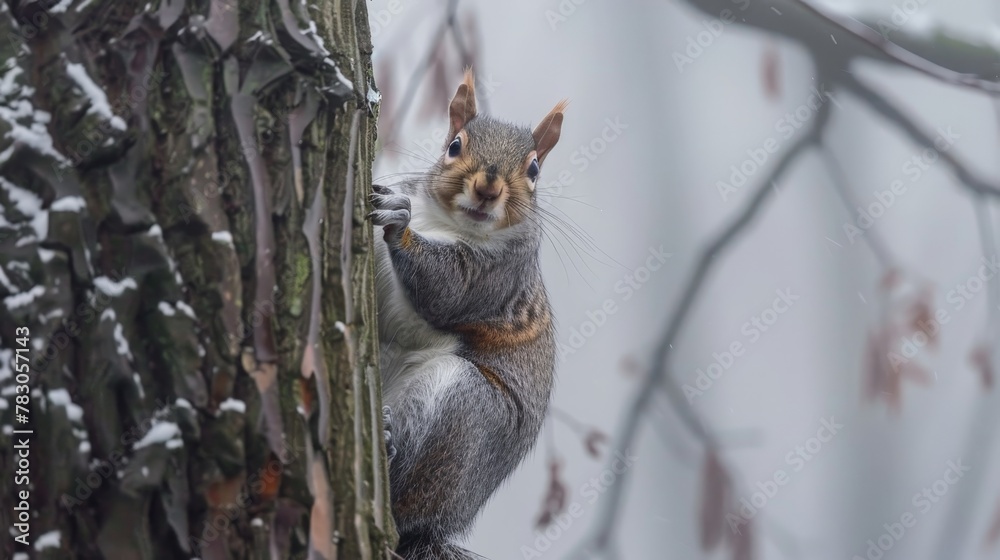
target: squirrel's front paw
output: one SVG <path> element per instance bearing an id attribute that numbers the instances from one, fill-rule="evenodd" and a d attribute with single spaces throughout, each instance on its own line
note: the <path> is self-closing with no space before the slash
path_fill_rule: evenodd
<path id="1" fill-rule="evenodd" d="M 373 185 L 373 192 L 370 199 L 375 210 L 369 215 L 375 225 L 383 226 L 387 237 L 393 234 L 400 235 L 409 224 L 411 215 L 411 206 L 409 198 L 405 195 L 396 193 L 389 188 L 379 185 Z"/>

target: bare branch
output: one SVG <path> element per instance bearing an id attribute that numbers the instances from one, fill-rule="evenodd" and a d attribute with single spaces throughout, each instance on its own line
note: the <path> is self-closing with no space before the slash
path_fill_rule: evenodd
<path id="1" fill-rule="evenodd" d="M 1000 94 L 1000 83 L 980 78 L 972 74 L 959 72 L 935 63 L 908 50 L 891 41 L 884 35 L 861 22 L 815 5 L 811 0 L 795 0 L 809 12 L 878 49 L 893 61 L 929 76 L 950 84 L 977 89 L 992 95 Z"/>
<path id="2" fill-rule="evenodd" d="M 935 146 L 935 139 L 925 131 L 911 118 L 882 95 L 852 75 L 846 74 L 839 77 L 839 83 L 857 96 L 879 114 L 902 131 L 916 143 L 930 149 L 937 150 L 940 158 L 951 168 L 960 182 L 966 187 L 975 193 L 992 195 L 996 196 L 1000 195 L 1000 188 L 994 182 L 980 177 L 963 163 L 950 151 L 943 151 Z"/>
<path id="3" fill-rule="evenodd" d="M 858 21 L 829 13 L 814 6 L 810 0 L 774 0 L 750 3 L 735 10 L 731 0 L 688 0 L 689 5 L 708 15 L 722 17 L 736 13 L 735 23 L 759 29 L 799 42 L 815 60 L 818 74 L 850 90 L 919 145 L 936 150 L 935 140 L 899 109 L 850 73 L 849 66 L 854 59 L 865 58 L 909 68 L 947 83 L 977 89 L 993 95 L 1000 93 L 1000 83 L 980 76 L 994 76 L 1000 55 L 957 40 L 963 48 L 977 53 L 974 65 L 953 57 L 947 62 L 935 61 L 903 47 Z M 823 106 L 806 134 L 787 150 L 766 179 L 756 186 L 750 199 L 734 221 L 704 249 L 682 291 L 676 308 L 670 316 L 654 355 L 653 362 L 625 409 L 625 416 L 613 441 L 613 448 L 625 450 L 634 443 L 640 420 L 649 411 L 652 389 L 661 389 L 687 429 L 710 451 L 719 448 L 717 436 L 707 427 L 670 374 L 669 359 L 672 348 L 717 258 L 750 223 L 774 191 L 773 186 L 808 147 L 819 144 L 830 111 L 829 106 Z M 614 531 L 624 494 L 625 473 L 611 486 L 600 504 L 594 531 L 571 553 L 570 558 L 584 558 L 595 552 L 611 556 Z M 993 182 L 980 177 L 951 154 L 938 149 L 939 155 L 953 171 L 963 186 L 980 195 L 998 195 L 1000 190 Z M 854 206 L 844 173 L 831 153 L 824 152 L 824 159 L 839 196 L 851 210 Z M 884 266 L 893 262 L 890 254 L 878 237 L 872 235 L 867 241 Z M 907 43 L 934 49 L 901 33 Z M 974 66 L 980 75 L 957 70 Z"/>
<path id="4" fill-rule="evenodd" d="M 851 62 L 858 59 L 867 59 L 912 69 L 945 82 L 977 89 L 993 95 L 1000 93 L 1000 82 L 996 79 L 1000 66 L 1000 51 L 987 45 L 974 43 L 940 30 L 934 35 L 908 33 L 902 29 L 889 30 L 883 35 L 864 23 L 816 9 L 812 0 L 772 0 L 744 3 L 731 0 L 687 0 L 688 5 L 711 17 L 735 16 L 734 24 L 753 28 L 800 43 L 821 67 L 837 72 L 848 71 Z"/>
<path id="5" fill-rule="evenodd" d="M 466 42 L 457 17 L 459 0 L 449 0 L 444 17 L 433 36 L 434 38 L 429 45 L 424 56 L 411 74 L 406 89 L 399 102 L 398 108 L 393 115 L 394 128 L 384 135 L 391 141 L 395 137 L 395 133 L 402 127 L 406 117 L 416 98 L 417 90 L 429 71 L 433 66 L 437 55 L 446 37 L 450 35 L 453 43 L 463 66 L 471 66 L 474 61 L 475 55 Z M 488 96 L 482 96 L 480 100 L 484 111 L 488 112 Z"/>
<path id="6" fill-rule="evenodd" d="M 686 427 L 708 448 L 718 448 L 715 436 L 707 429 L 698 414 L 685 397 L 681 388 L 669 374 L 668 361 L 672 348 L 693 306 L 705 284 L 705 280 L 719 256 L 753 220 L 775 190 L 773 185 L 784 176 L 793 163 L 807 148 L 818 144 L 822 130 L 829 117 L 829 105 L 823 105 L 815 116 L 810 129 L 783 154 L 768 176 L 754 189 L 752 197 L 729 226 L 719 233 L 703 252 L 680 295 L 677 309 L 672 313 L 655 352 L 653 362 L 634 394 L 632 402 L 625 407 L 626 415 L 613 441 L 616 449 L 623 450 L 633 445 L 640 419 L 649 407 L 653 390 L 659 387 L 665 394 Z M 587 550 L 606 551 L 618 518 L 617 512 L 624 495 L 624 485 L 629 473 L 624 473 L 609 487 L 599 509 L 595 530 L 570 556 L 582 558 Z"/>
<path id="7" fill-rule="evenodd" d="M 408 82 L 406 90 L 402 98 L 398 109 L 394 116 L 395 128 L 401 128 L 405 120 L 405 118 L 416 96 L 417 89 L 428 71 L 432 65 L 439 46 L 443 39 L 448 25 L 448 17 L 440 24 L 438 29 L 434 35 L 435 39 L 431 43 L 422 61 L 414 70 Z M 389 139 L 394 138 L 396 130 L 386 134 Z"/>

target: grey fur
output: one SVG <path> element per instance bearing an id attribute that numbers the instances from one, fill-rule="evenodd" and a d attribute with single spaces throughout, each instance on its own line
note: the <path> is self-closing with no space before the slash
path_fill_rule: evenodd
<path id="1" fill-rule="evenodd" d="M 406 197 L 379 186 L 375 187 L 373 221 L 385 227 L 385 239 L 394 272 L 415 312 L 434 328 L 461 340 L 452 363 L 458 364 L 454 382 L 429 406 L 426 393 L 405 394 L 392 408 L 392 442 L 397 452 L 389 467 L 394 517 L 401 536 L 399 552 L 406 560 L 472 559 L 477 557 L 447 542 L 468 532 L 483 505 L 533 447 L 548 405 L 555 365 L 555 339 L 549 304 L 538 262 L 541 231 L 537 214 L 505 230 L 502 243 L 483 246 L 469 240 L 450 243 L 431 241 L 409 230 L 410 206 L 398 199 Z M 530 131 L 479 115 L 466 124 L 470 153 L 482 167 L 494 165 L 498 174 L 513 174 L 535 146 Z M 506 330 L 534 333 L 513 345 L 485 343 L 490 334 Z M 403 192 L 414 196 L 418 189 L 434 189 L 435 166 L 426 178 L 403 186 Z M 383 353 L 383 368 L 394 367 L 394 357 Z"/>

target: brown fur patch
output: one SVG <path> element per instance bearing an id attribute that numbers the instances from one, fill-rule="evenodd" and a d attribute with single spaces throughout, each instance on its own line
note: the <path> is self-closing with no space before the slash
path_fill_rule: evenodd
<path id="1" fill-rule="evenodd" d="M 400 241 L 400 246 L 404 249 L 409 250 L 413 245 L 413 241 L 412 232 L 410 228 L 406 227 L 402 233 Z"/>
<path id="2" fill-rule="evenodd" d="M 520 320 L 510 323 L 476 323 L 464 325 L 456 328 L 455 332 L 463 337 L 465 341 L 473 350 L 481 352 L 499 352 L 513 348 L 520 347 L 536 340 L 547 332 L 551 324 L 551 317 L 548 311 L 543 309 L 535 310 L 535 316 L 533 320 L 526 320 L 530 314 L 526 308 L 521 314 Z"/>
<path id="3" fill-rule="evenodd" d="M 445 209 L 456 210 L 455 198 L 466 190 L 466 180 L 475 169 L 472 158 L 464 154 L 443 168 L 441 175 L 434 183 L 432 192 Z"/>

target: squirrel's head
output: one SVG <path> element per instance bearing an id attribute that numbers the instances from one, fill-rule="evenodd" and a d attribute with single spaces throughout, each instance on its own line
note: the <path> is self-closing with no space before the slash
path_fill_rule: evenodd
<path id="1" fill-rule="evenodd" d="M 536 210 L 536 187 L 544 158 L 558 142 L 566 101 L 559 102 L 533 130 L 497 120 L 477 113 L 473 75 L 468 70 L 449 107 L 450 126 L 444 150 L 431 185 L 432 193 L 445 210 L 464 226 L 487 232 L 514 226 L 530 218 Z"/>

